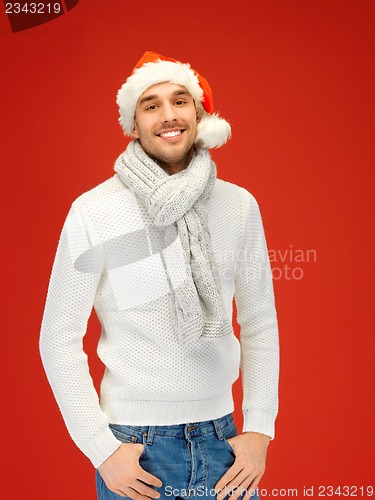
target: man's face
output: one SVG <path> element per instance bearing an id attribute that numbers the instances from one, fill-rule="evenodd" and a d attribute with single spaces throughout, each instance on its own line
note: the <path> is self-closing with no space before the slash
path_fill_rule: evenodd
<path id="1" fill-rule="evenodd" d="M 140 140 L 141 145 L 145 152 L 171 174 L 186 168 L 192 157 L 197 130 L 197 114 L 193 98 L 185 88 L 177 84 L 168 82 L 154 85 L 150 87 L 142 94 L 137 103 L 135 113 L 135 123 L 132 136 Z"/>

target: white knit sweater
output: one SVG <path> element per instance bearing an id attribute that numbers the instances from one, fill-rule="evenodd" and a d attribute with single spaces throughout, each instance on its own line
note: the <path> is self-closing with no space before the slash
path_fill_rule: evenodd
<path id="1" fill-rule="evenodd" d="M 108 423 L 136 425 L 166 425 L 215 419 L 233 411 L 232 386 L 242 370 L 244 431 L 256 431 L 274 438 L 274 424 L 278 409 L 279 339 L 271 271 L 261 216 L 255 198 L 245 189 L 218 179 L 206 204 L 214 258 L 218 267 L 227 317 L 232 319 L 232 304 L 235 297 L 240 327 L 240 343 L 233 333 L 221 338 L 203 338 L 184 345 L 176 339 L 173 288 L 179 285 L 168 280 L 164 260 L 167 253 L 183 251 L 175 232 L 154 226 L 135 196 L 116 175 L 80 196 L 73 202 L 62 231 L 51 275 L 41 329 L 40 350 L 45 370 L 71 437 L 96 468 L 121 445 L 111 432 Z M 97 351 L 106 368 L 101 385 L 100 401 L 93 385 L 82 343 L 93 306 L 103 327 Z"/>

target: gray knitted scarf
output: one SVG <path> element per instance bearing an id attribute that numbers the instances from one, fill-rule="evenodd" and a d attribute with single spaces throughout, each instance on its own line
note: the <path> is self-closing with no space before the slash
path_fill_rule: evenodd
<path id="1" fill-rule="evenodd" d="M 232 326 L 225 316 L 216 264 L 213 256 L 210 236 L 207 225 L 207 214 L 204 202 L 209 196 L 216 180 L 216 167 L 207 149 L 201 148 L 195 151 L 193 158 L 186 169 L 171 175 L 164 170 L 144 152 L 138 140 L 133 140 L 115 162 L 115 170 L 121 179 L 135 194 L 146 209 L 153 223 L 157 226 L 174 226 L 184 251 L 163 251 L 166 269 L 174 294 L 177 323 L 177 333 L 180 341 L 185 342 L 202 337 L 219 337 L 229 334 L 232 330 Z M 178 287 L 172 284 L 178 282 Z"/>

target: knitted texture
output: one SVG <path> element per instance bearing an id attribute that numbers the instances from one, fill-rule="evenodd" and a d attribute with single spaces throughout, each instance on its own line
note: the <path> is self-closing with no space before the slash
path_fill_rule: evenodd
<path id="1" fill-rule="evenodd" d="M 244 431 L 256 431 L 274 438 L 274 424 L 278 409 L 279 340 L 271 271 L 259 207 L 254 197 L 247 190 L 217 178 L 210 196 L 206 201 L 207 223 L 218 274 L 226 319 L 231 323 L 233 296 L 236 300 L 240 330 L 240 342 L 232 332 L 222 337 L 203 337 L 182 344 L 176 335 L 177 325 L 173 292 L 182 283 L 168 280 L 164 264 L 170 252 L 181 257 L 180 262 L 184 262 L 181 242 L 176 231 L 169 232 L 172 226 L 156 226 L 145 208 L 130 189 L 116 175 L 77 198 L 72 204 L 62 230 L 52 270 L 41 327 L 40 350 L 46 373 L 70 434 L 77 445 L 97 467 L 121 445 L 108 427 L 109 423 L 136 425 L 167 425 L 215 419 L 233 411 L 232 386 L 242 371 Z M 98 346 L 98 354 L 106 367 L 100 389 L 100 401 L 93 385 L 82 341 L 87 329 L 87 322 L 93 306 L 103 327 Z"/>
<path id="2" fill-rule="evenodd" d="M 181 282 L 180 286 L 172 288 L 174 298 L 177 321 L 177 333 L 182 343 L 202 336 L 224 336 L 231 332 L 231 322 L 225 317 L 216 265 L 212 253 L 210 236 L 207 227 L 206 207 L 204 203 L 211 193 L 216 177 L 216 167 L 207 149 L 199 149 L 195 151 L 192 160 L 186 169 L 173 175 L 167 173 L 144 152 L 138 141 L 132 141 L 116 161 L 115 169 L 123 181 L 143 202 L 153 223 L 157 226 L 171 226 L 170 231 L 177 227 L 177 234 L 183 249 L 183 262 L 180 252 L 166 254 L 165 268 L 170 282 Z"/>

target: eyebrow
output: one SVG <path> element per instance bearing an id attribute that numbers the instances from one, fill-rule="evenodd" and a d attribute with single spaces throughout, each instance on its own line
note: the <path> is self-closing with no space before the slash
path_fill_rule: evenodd
<path id="1" fill-rule="evenodd" d="M 151 95 L 141 98 L 139 102 L 139 105 L 142 105 L 143 103 L 157 99 L 159 96 L 155 94 L 153 95 Z M 173 96 L 186 95 L 190 95 L 188 91 L 184 90 L 178 90 L 172 93 Z"/>

